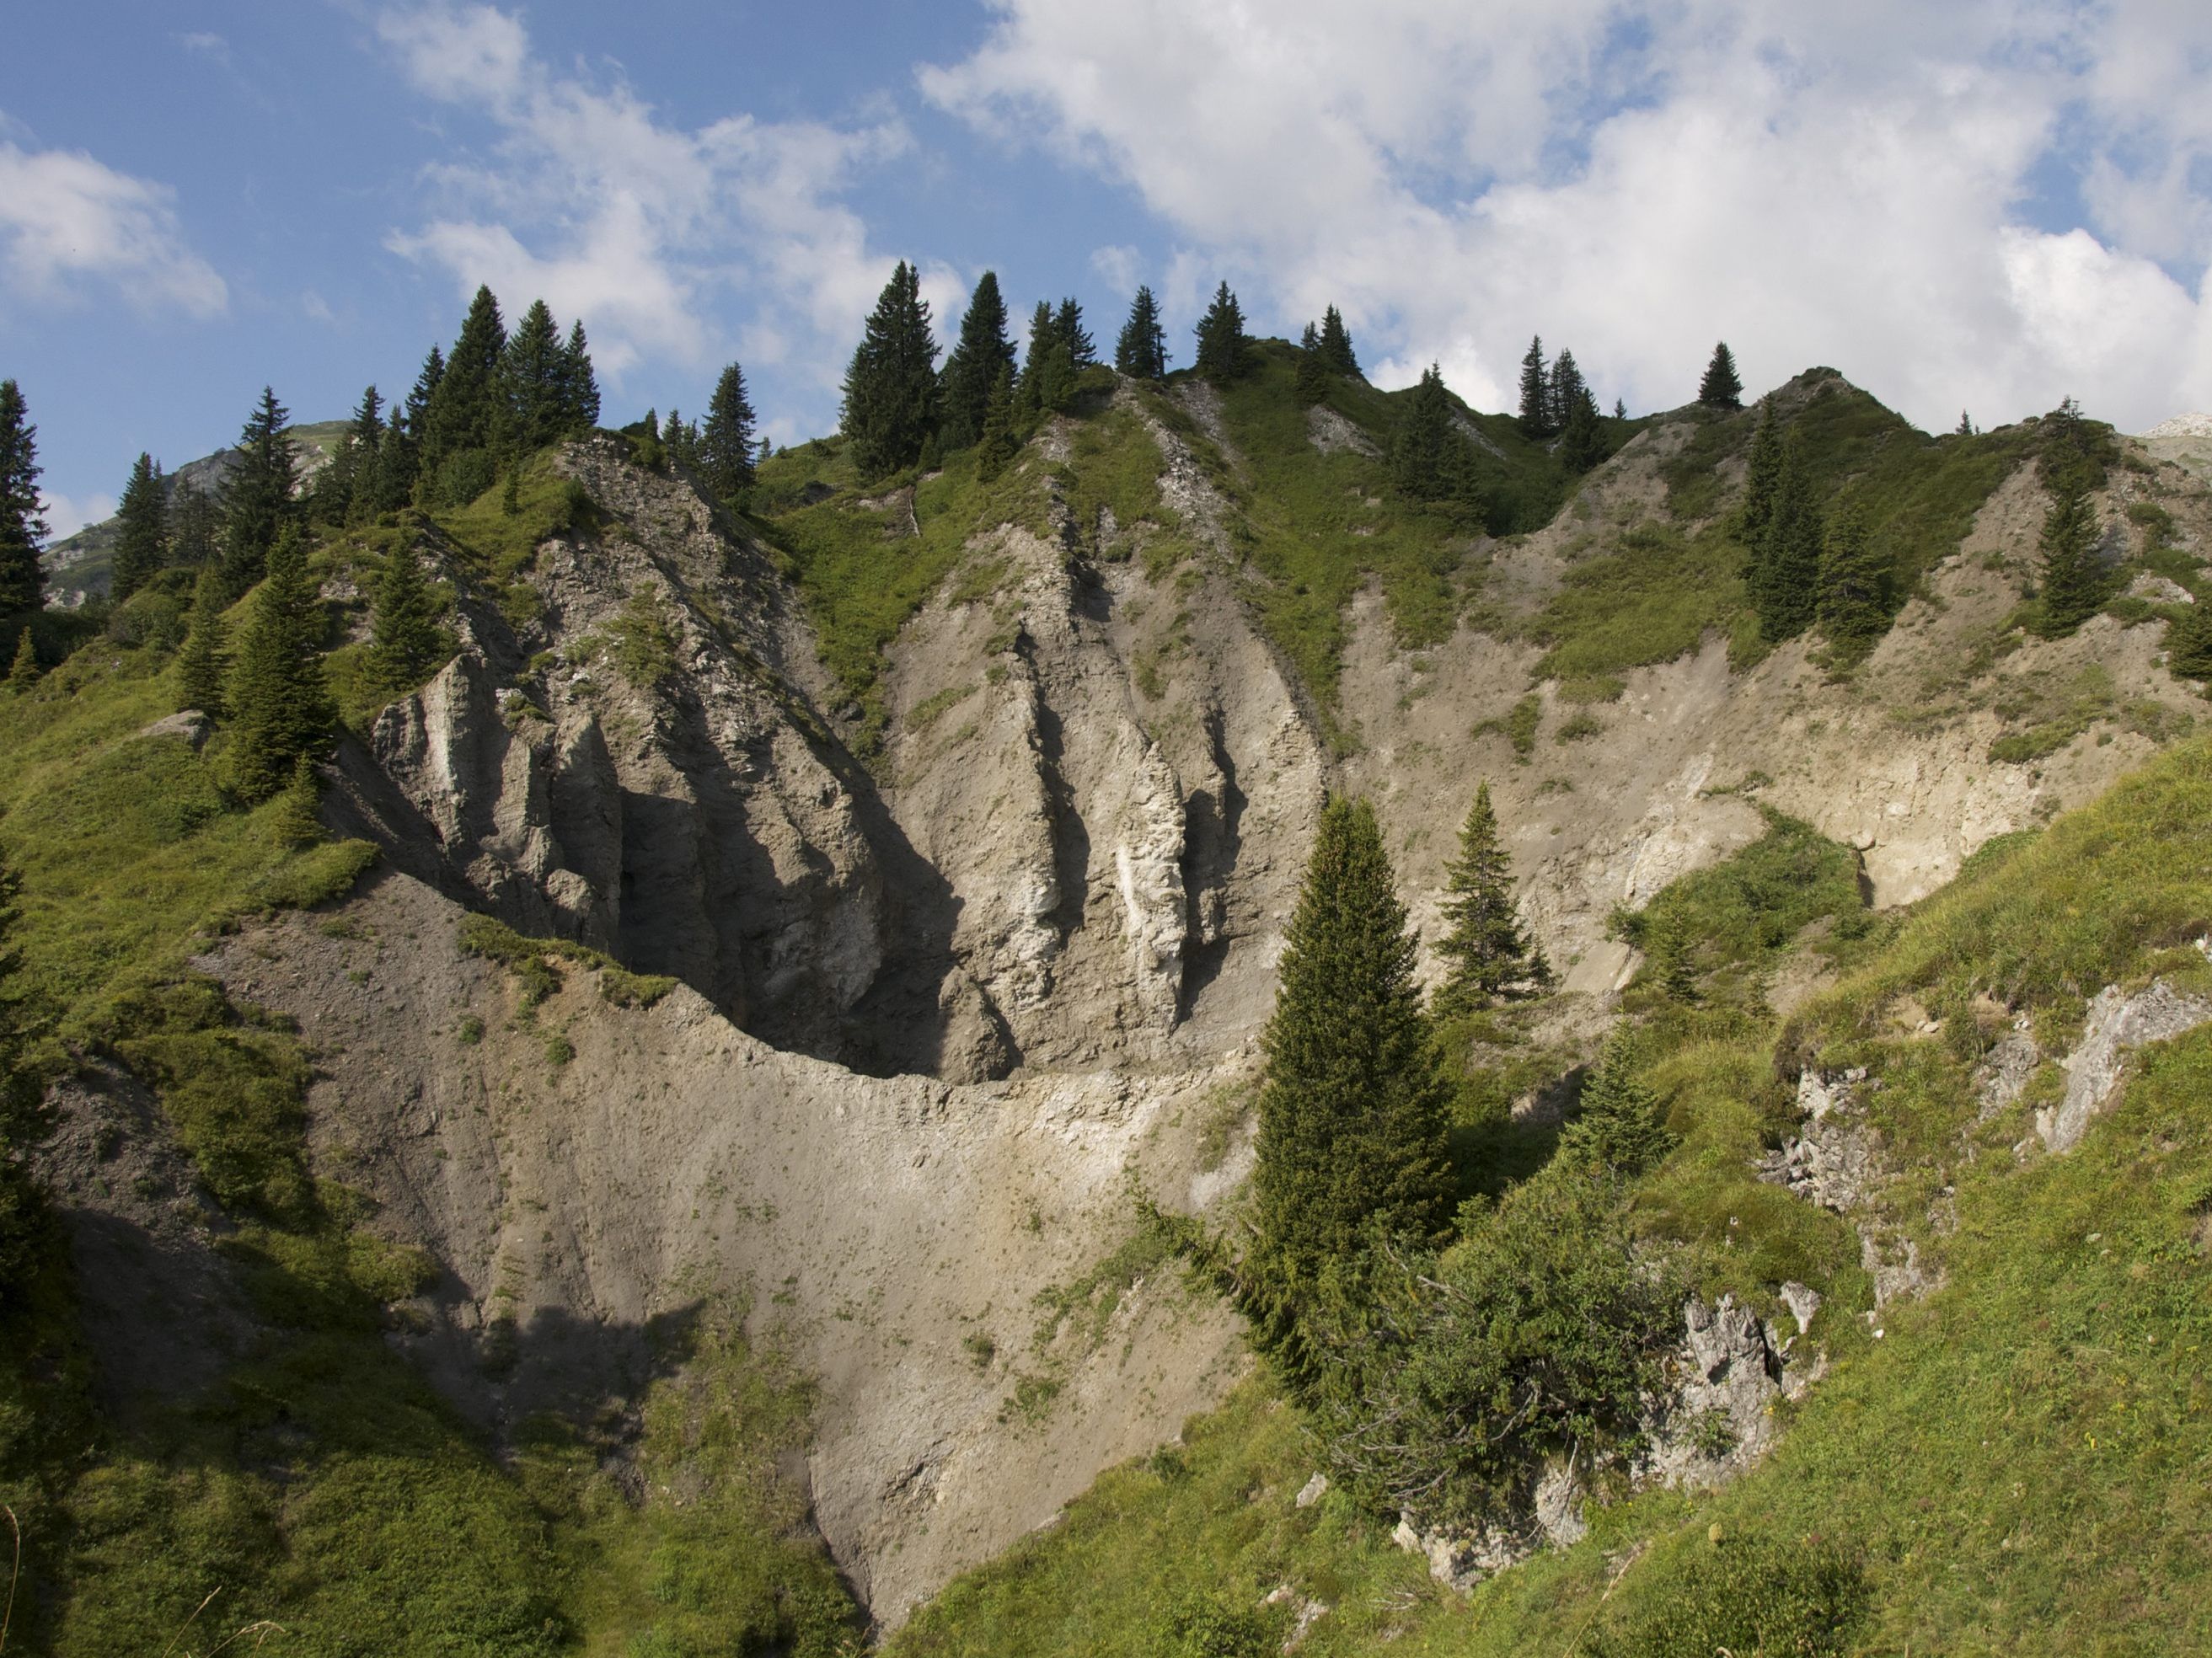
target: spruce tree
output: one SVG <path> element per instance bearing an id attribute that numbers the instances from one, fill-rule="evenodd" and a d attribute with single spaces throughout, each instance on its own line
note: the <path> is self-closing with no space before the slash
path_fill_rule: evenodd
<path id="1" fill-rule="evenodd" d="M 289 432 L 289 415 L 266 386 L 260 401 L 243 428 L 235 460 L 222 485 L 224 538 L 222 562 L 224 578 L 233 595 L 243 592 L 260 579 L 270 551 L 283 530 L 296 517 L 297 456 Z"/>
<path id="2" fill-rule="evenodd" d="M 462 505 L 490 483 L 492 466 L 488 459 L 505 440 L 508 424 L 502 390 L 502 367 L 508 340 L 497 301 L 488 286 L 479 286 L 428 404 L 419 434 L 419 464 L 422 484 L 434 505 Z"/>
<path id="3" fill-rule="evenodd" d="M 1363 378 L 1351 337 L 1337 307 L 1332 304 L 1326 308 L 1320 331 L 1319 342 L 1322 355 L 1329 371 L 1349 379 Z"/>
<path id="4" fill-rule="evenodd" d="M 2070 633 L 2096 611 L 2104 601 L 2106 580 L 2096 553 L 2100 531 L 2087 480 L 2081 469 L 2070 466 L 2059 470 L 2050 483 L 2053 502 L 2046 513 L 2040 537 L 2040 586 L 2038 630 L 2049 638 Z"/>
<path id="5" fill-rule="evenodd" d="M 1563 347 L 1555 358 L 1550 375 L 1548 426 L 1552 433 L 1563 433 L 1582 402 L 1589 398 L 1589 392 L 1571 350 Z"/>
<path id="6" fill-rule="evenodd" d="M 987 270 L 978 280 L 962 321 L 958 340 L 945 362 L 940 382 L 944 443 L 948 449 L 965 448 L 977 441 L 982 431 L 988 405 L 1002 367 L 1012 369 L 1016 351 L 1008 331 L 1008 314 L 995 274 Z"/>
<path id="7" fill-rule="evenodd" d="M 1577 381 L 1569 410 L 1565 417 L 1558 452 L 1562 463 L 1577 473 L 1587 472 L 1607 458 L 1607 446 L 1598 408 L 1587 386 Z"/>
<path id="8" fill-rule="evenodd" d="M 1617 397 L 1614 409 L 1613 412 L 1613 418 L 1617 421 L 1626 421 L 1627 416 L 1624 398 Z"/>
<path id="9" fill-rule="evenodd" d="M 378 683 L 395 691 L 416 685 L 435 662 L 444 643 L 436 623 L 437 600 L 425 580 L 412 537 L 403 537 L 389 555 L 374 597 L 370 659 Z"/>
<path id="10" fill-rule="evenodd" d="M 1015 393 L 1012 368 L 1002 363 L 988 402 L 977 452 L 977 475 L 986 483 L 998 478 L 1019 452 L 1020 444 L 1016 430 Z"/>
<path id="11" fill-rule="evenodd" d="M 277 797 L 268 823 L 273 839 L 281 846 L 289 849 L 310 845 L 322 839 L 318 811 L 321 790 L 318 767 L 305 751 L 295 758 L 290 776 Z"/>
<path id="12" fill-rule="evenodd" d="M 1723 340 L 1717 344 L 1699 386 L 1698 401 L 1706 406 L 1728 410 L 1741 409 L 1742 387 L 1730 349 Z"/>
<path id="13" fill-rule="evenodd" d="M 173 480 L 170 502 L 171 525 L 171 562 L 181 568 L 198 569 L 217 564 L 223 537 L 220 506 L 212 493 L 185 482 L 180 477 Z"/>
<path id="14" fill-rule="evenodd" d="M 902 260 L 881 294 L 851 361 L 844 382 L 842 428 L 852 441 L 856 464 L 863 478 L 872 479 L 916 463 L 938 424 L 935 363 L 939 350 L 931 336 L 929 307 L 920 295 L 918 271 Z"/>
<path id="15" fill-rule="evenodd" d="M 49 532 L 37 483 L 42 470 L 37 463 L 36 428 L 27 421 L 27 407 L 15 380 L 0 380 L 0 618 L 39 608 L 43 602 L 46 578 L 39 549 Z"/>
<path id="16" fill-rule="evenodd" d="M 16 646 L 7 682 L 10 692 L 19 695 L 28 692 L 41 676 L 43 671 L 37 656 L 32 626 L 27 616 L 19 629 Z"/>
<path id="17" fill-rule="evenodd" d="M 368 386 L 344 438 L 315 482 L 313 515 L 321 521 L 337 525 L 361 522 L 374 515 L 377 467 L 385 428 L 382 398 L 375 385 Z"/>
<path id="18" fill-rule="evenodd" d="M 1096 363 L 1097 360 L 1094 342 L 1084 326 L 1080 305 L 1073 296 L 1063 298 L 1054 319 L 1054 331 L 1066 349 L 1072 367 L 1078 372 Z"/>
<path id="19" fill-rule="evenodd" d="M 1423 373 L 1407 403 L 1393 440 L 1391 459 L 1394 485 L 1404 495 L 1417 501 L 1434 501 L 1446 495 L 1449 453 L 1455 440 L 1449 397 L 1437 365 L 1433 364 Z"/>
<path id="20" fill-rule="evenodd" d="M 1325 807 L 1298 903 L 1288 927 L 1275 1007 L 1262 1039 L 1267 1067 L 1260 1098 L 1257 1157 L 1252 1184 L 1259 1268 L 1279 1302 L 1313 1283 L 1326 1264 L 1352 1251 L 1376 1231 L 1426 1239 L 1447 1222 L 1453 1185 L 1446 1151 L 1446 1090 L 1437 1068 L 1414 974 L 1415 948 L 1373 809 L 1364 799 L 1337 799 Z"/>
<path id="21" fill-rule="evenodd" d="M 755 483 L 754 430 L 755 414 L 748 398 L 741 365 L 732 361 L 719 378 L 699 443 L 700 471 L 712 494 L 733 507 L 744 504 Z"/>
<path id="22" fill-rule="evenodd" d="M 1040 300 L 1033 309 L 1016 391 L 1016 415 L 1019 421 L 1032 426 L 1042 412 L 1040 392 L 1047 372 L 1046 366 L 1057 342 L 1054 315 L 1049 303 Z"/>
<path id="23" fill-rule="evenodd" d="M 1820 630 L 1832 642 L 1848 647 L 1863 647 L 1880 637 L 1889 623 L 1887 564 L 1875 549 L 1863 510 L 1848 501 L 1829 520 L 1820 569 L 1817 609 Z"/>
<path id="24" fill-rule="evenodd" d="M 1115 366 L 1118 373 L 1133 378 L 1158 380 L 1166 376 L 1169 356 L 1158 305 L 1149 286 L 1140 285 L 1133 300 L 1130 313 L 1116 342 Z"/>
<path id="25" fill-rule="evenodd" d="M 369 485 L 369 507 L 377 514 L 398 512 L 411 501 L 417 476 L 417 447 L 413 431 L 396 408 L 386 428 Z"/>
<path id="26" fill-rule="evenodd" d="M 295 525 L 288 525 L 270 553 L 266 576 L 253 597 L 225 689 L 232 729 L 228 758 L 231 787 L 248 801 L 264 800 L 288 782 L 300 757 L 320 758 L 337 721 L 323 667 L 320 647 L 326 622 L 317 585 L 307 571 L 305 540 Z"/>
<path id="27" fill-rule="evenodd" d="M 602 404 L 583 325 L 580 319 L 573 324 L 563 349 L 561 380 L 566 435 L 581 435 L 598 427 Z"/>
<path id="28" fill-rule="evenodd" d="M 1534 337 L 1522 361 L 1519 390 L 1518 422 L 1524 436 L 1534 440 L 1553 435 L 1551 379 L 1546 363 L 1540 335 Z"/>
<path id="29" fill-rule="evenodd" d="M 1745 491 L 1737 515 L 1736 536 L 1747 548 L 1760 550 L 1772 518 L 1783 465 L 1784 440 L 1771 398 L 1760 401 L 1759 423 L 1749 451 Z"/>
<path id="30" fill-rule="evenodd" d="M 1595 1166 L 1619 1175 L 1632 1176 L 1657 1163 L 1672 1148 L 1675 1139 L 1666 1126 L 1656 1094 L 1636 1075 L 1628 1040 L 1617 1035 L 1607 1042 L 1598 1064 L 1584 1080 L 1575 1115 L 1560 1133 L 1559 1157 Z"/>
<path id="31" fill-rule="evenodd" d="M 166 565 L 169 554 L 167 483 L 149 453 L 142 452 L 135 463 L 121 495 L 116 516 L 118 527 L 111 574 L 111 598 L 118 604 L 127 600 Z"/>
<path id="32" fill-rule="evenodd" d="M 218 568 L 210 562 L 203 566 L 196 586 L 185 638 L 178 655 L 179 711 L 197 710 L 216 720 L 226 714 L 224 684 L 228 673 L 226 592 Z"/>
<path id="33" fill-rule="evenodd" d="M 501 368 L 501 389 L 511 443 L 522 453 L 532 452 L 565 436 L 571 428 L 571 411 L 568 405 L 568 362 L 559 331 L 549 307 L 541 297 L 532 302 L 503 350 Z"/>
<path id="34" fill-rule="evenodd" d="M 1969 412 L 1962 409 L 1959 424 L 1954 429 L 1954 435 L 1964 437 L 1971 437 L 1978 434 Z"/>
<path id="35" fill-rule="evenodd" d="M 1328 394 L 1331 372 L 1316 325 L 1309 321 L 1303 332 L 1294 383 L 1295 393 L 1302 405 L 1311 406 L 1322 402 Z"/>
<path id="36" fill-rule="evenodd" d="M 1510 858 L 1501 841 L 1486 780 L 1480 783 L 1473 805 L 1461 831 L 1458 853 L 1447 870 L 1448 899 L 1443 908 L 1450 930 L 1437 949 L 1450 964 L 1437 998 L 1438 1011 L 1456 1013 L 1477 1009 L 1517 987 L 1547 983 L 1550 971 L 1521 926 L 1516 911 Z"/>
<path id="37" fill-rule="evenodd" d="M 2187 606 L 2178 619 L 2168 624 L 2164 639 L 2166 670 L 2175 677 L 2201 681 L 2212 680 L 2212 601 L 2199 601 Z"/>
<path id="38" fill-rule="evenodd" d="M 1820 566 L 1825 535 L 1822 516 L 1800 435 L 1793 429 L 1784 443 L 1773 512 L 1746 580 L 1765 640 L 1777 643 L 1802 633 L 1815 619 Z"/>
<path id="39" fill-rule="evenodd" d="M 1241 307 L 1225 281 L 1221 282 L 1207 310 L 1194 329 L 1197 338 L 1196 366 L 1199 374 L 1218 386 L 1235 380 L 1244 369 L 1247 342 Z"/>
<path id="40" fill-rule="evenodd" d="M 446 374 L 446 362 L 441 347 L 434 343 L 405 400 L 404 413 L 406 428 L 416 440 L 418 449 L 428 417 L 428 409 Z"/>

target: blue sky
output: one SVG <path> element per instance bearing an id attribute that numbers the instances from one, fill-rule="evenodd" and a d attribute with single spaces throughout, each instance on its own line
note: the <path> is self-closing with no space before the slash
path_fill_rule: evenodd
<path id="1" fill-rule="evenodd" d="M 141 447 L 174 465 L 230 439 L 264 380 L 305 420 L 343 414 L 367 382 L 402 391 L 431 341 L 450 338 L 473 283 L 489 279 L 512 314 L 539 293 L 592 332 L 612 417 L 702 405 L 722 362 L 740 359 L 778 438 L 830 428 L 842 361 L 893 259 L 916 259 L 947 327 L 969 282 L 993 266 L 1017 307 L 1073 292 L 1109 340 L 1137 280 L 1161 291 L 1180 343 L 1206 292 L 1226 276 L 1267 332 L 1342 304 L 1376 379 L 1400 384 L 1435 360 L 1462 395 L 1496 407 L 1531 332 L 1571 346 L 1601 393 L 1642 410 L 1684 401 L 1714 337 L 1729 337 L 1756 389 L 1825 361 L 1929 426 L 2012 419 L 2072 395 L 2130 430 L 2212 401 L 2212 325 L 2202 301 L 2212 240 L 2212 8 L 2172 0 L 1964 0 L 1953 6 L 1869 0 L 1843 15 L 1789 0 L 1559 0 L 1541 10 L 1477 0 L 1206 5 L 1190 0 L 997 0 L 994 4 L 472 4 L 419 0 L 125 3 L 20 7 L 0 76 L 0 374 L 21 380 L 38 423 L 57 531 L 103 511 Z"/>

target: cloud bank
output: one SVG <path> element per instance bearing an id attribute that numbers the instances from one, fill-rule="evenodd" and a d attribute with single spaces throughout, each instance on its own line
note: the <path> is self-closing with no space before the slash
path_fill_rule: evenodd
<path id="1" fill-rule="evenodd" d="M 1649 409 L 1686 401 L 1715 338 L 1726 336 L 1757 387 L 1820 361 L 1839 367 L 1926 426 L 1948 427 L 1964 406 L 1986 423 L 2050 407 L 2068 392 L 2130 428 L 2212 401 L 2212 314 L 2204 304 L 2212 212 L 2201 183 L 2212 166 L 2212 9 L 2168 0 L 1984 0 L 1940 8 L 1899 0 L 1817 9 L 1781 0 L 1559 0 L 1539 14 L 1498 1 L 1374 0 L 1356 23 L 1324 0 L 1192 6 L 1172 0 L 991 0 L 997 17 L 985 44 L 964 60 L 919 71 L 924 96 L 1007 142 L 1040 146 L 1135 192 L 1177 242 L 1152 277 L 1182 307 L 1226 275 L 1270 331 L 1288 331 L 1335 301 L 1361 332 L 1378 380 L 1403 384 L 1433 358 L 1463 395 L 1500 407 L 1531 332 L 1572 348 L 1602 398 Z"/>
<path id="2" fill-rule="evenodd" d="M 145 313 L 179 312 L 202 319 L 222 313 L 228 302 L 225 281 L 186 245 L 167 186 L 118 172 L 82 152 L 27 149 L 0 140 L 0 299 L 40 308 L 67 308 L 84 304 L 94 289 L 109 289 Z"/>

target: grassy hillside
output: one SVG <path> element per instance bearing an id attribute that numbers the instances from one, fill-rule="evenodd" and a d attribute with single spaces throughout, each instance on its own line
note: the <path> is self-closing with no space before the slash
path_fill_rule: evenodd
<path id="1" fill-rule="evenodd" d="M 1298 1650 L 1316 1654 L 1686 1653 L 1747 1608 L 1808 1607 L 1814 1651 L 2154 1654 L 2212 1644 L 2212 1390 L 2203 1357 L 2211 1342 L 2212 1027 L 2147 1051 L 2117 1105 L 2068 1157 L 2014 1150 L 2063 1078 L 2046 1063 L 2021 1103 L 1986 1116 L 1975 1102 L 1973 1065 L 2017 1012 L 2030 1017 L 2047 1051 L 2064 1051 L 2097 988 L 2163 974 L 2187 988 L 2212 989 L 2212 969 L 2191 944 L 2212 920 L 2212 744 L 2196 741 L 2159 760 L 2093 807 L 1986 849 L 1953 886 L 1899 921 L 1858 920 L 1838 889 L 1825 929 L 1841 981 L 1784 1024 L 1749 996 L 1828 857 L 1786 823 L 1738 860 L 1669 891 L 1646 920 L 1705 923 L 1686 994 L 1644 987 L 1643 1057 L 1680 1144 L 1636 1193 L 1647 1238 L 1692 1251 L 1708 1293 L 1729 1288 L 1769 1312 L 1789 1278 L 1826 1292 L 1811 1333 L 1830 1353 L 1828 1375 L 1784 1415 L 1786 1436 L 1757 1470 L 1716 1494 L 1650 1493 L 1590 1514 L 1592 1535 L 1452 1599 L 1386 1540 L 1389 1523 L 1334 1492 L 1305 1509 L 1291 1501 L 1318 1462 L 1293 1410 L 1263 1376 L 1158 1457 L 1112 1472 L 1055 1527 L 951 1588 L 892 1643 L 897 1654 L 1141 1654 L 1262 1649 L 1181 1643 L 1194 1599 L 1278 1641 L 1302 1598 L 1328 1604 Z M 1800 1064 L 1867 1065 L 1881 1084 L 1870 1111 L 1905 1178 L 1887 1208 L 1945 1277 L 1932 1296 L 1868 1316 L 1871 1290 L 1843 1223 L 1750 1177 L 1749 1163 L 1790 1121 L 1789 1077 Z"/>

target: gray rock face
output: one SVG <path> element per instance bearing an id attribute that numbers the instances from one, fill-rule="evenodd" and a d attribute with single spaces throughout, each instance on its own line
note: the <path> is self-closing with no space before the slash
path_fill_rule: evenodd
<path id="1" fill-rule="evenodd" d="M 1771 1448 L 1778 1434 L 1771 1407 L 1783 1391 L 1784 1364 L 1765 1325 L 1749 1311 L 1725 1295 L 1716 1307 L 1693 1298 L 1685 1308 L 1685 1339 L 1670 1368 L 1672 1386 L 1638 1473 L 1639 1480 L 1670 1487 L 1716 1485 L 1748 1467 Z"/>
<path id="2" fill-rule="evenodd" d="M 188 743 L 197 752 L 213 733 L 213 720 L 200 710 L 185 710 L 151 722 L 141 729 L 137 735 L 143 738 L 175 738 Z"/>
<path id="3" fill-rule="evenodd" d="M 1758 1163 L 1759 1175 L 1840 1215 L 1866 1205 L 1882 1180 L 1879 1134 L 1852 1109 L 1851 1086 L 1865 1079 L 1863 1071 L 1832 1081 L 1808 1069 L 1799 1077 L 1798 1106 L 1808 1120 L 1803 1132 Z"/>
<path id="4" fill-rule="evenodd" d="M 2063 1063 L 2069 1076 L 2061 1103 L 2037 1114 L 2037 1131 L 2053 1153 L 2067 1152 L 2078 1144 L 2093 1118 L 2108 1105 L 2119 1089 L 2127 1055 L 2143 1046 L 2183 1035 L 2212 1019 L 2212 1001 L 2179 992 L 2162 978 L 2131 996 L 2114 986 L 2107 986 L 2092 1000 L 2081 1042 Z"/>

